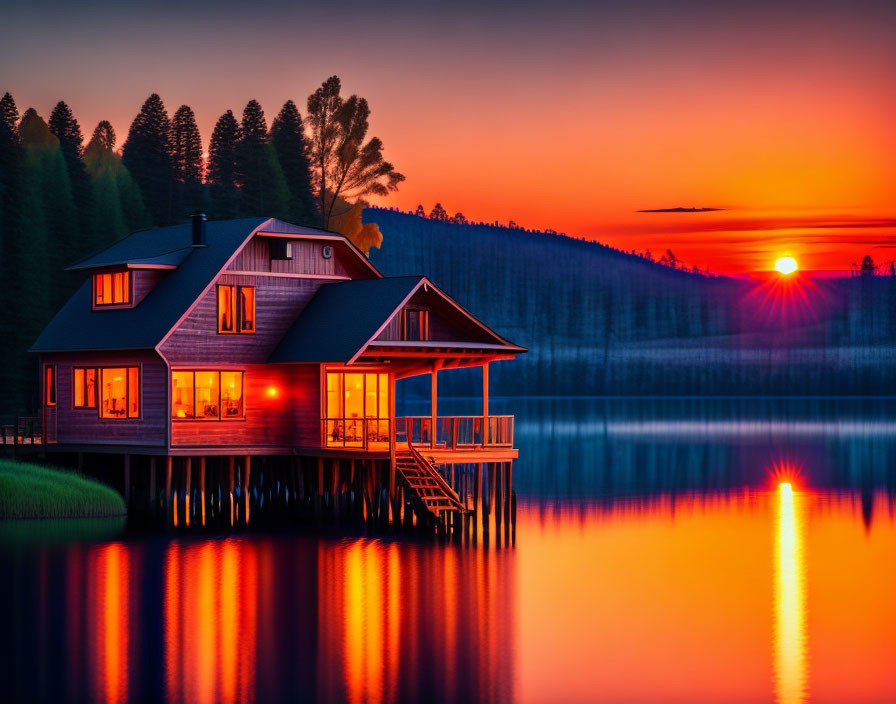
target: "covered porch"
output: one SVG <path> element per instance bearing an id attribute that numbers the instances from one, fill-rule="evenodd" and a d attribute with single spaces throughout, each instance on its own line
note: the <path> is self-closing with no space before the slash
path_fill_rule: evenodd
<path id="1" fill-rule="evenodd" d="M 405 349 L 371 350 L 354 364 L 324 367 L 323 376 L 321 431 L 322 447 L 373 452 L 401 451 L 410 445 L 430 456 L 463 455 L 465 459 L 452 461 L 482 461 L 482 454 L 494 455 L 494 459 L 515 459 L 513 426 L 514 420 L 512 415 L 492 415 L 489 410 L 489 364 L 504 357 L 493 350 L 455 349 L 422 349 L 419 342 L 411 348 L 406 344 Z M 439 415 L 438 388 L 440 371 L 469 367 L 480 367 L 482 376 L 482 392 L 480 412 L 462 415 Z M 430 411 L 428 415 L 397 416 L 395 412 L 395 393 L 397 381 L 424 374 L 430 377 Z"/>

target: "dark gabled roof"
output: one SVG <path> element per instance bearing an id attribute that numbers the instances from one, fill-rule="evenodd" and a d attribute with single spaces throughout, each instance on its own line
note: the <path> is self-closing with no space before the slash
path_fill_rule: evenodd
<path id="1" fill-rule="evenodd" d="M 415 276 L 350 281 L 322 285 L 268 359 L 271 363 L 292 362 L 349 362 L 369 341 L 414 291 L 425 277 Z"/>
<path id="2" fill-rule="evenodd" d="M 242 219 L 207 223 L 207 246 L 192 248 L 192 229 L 190 224 L 140 231 L 75 265 L 79 269 L 123 264 L 169 257 L 180 257 L 179 265 L 168 273 L 135 308 L 98 311 L 92 311 L 90 280 L 85 281 L 47 326 L 30 349 L 34 352 L 98 350 L 151 349 L 164 338 L 251 233 L 270 219 L 266 218 Z"/>

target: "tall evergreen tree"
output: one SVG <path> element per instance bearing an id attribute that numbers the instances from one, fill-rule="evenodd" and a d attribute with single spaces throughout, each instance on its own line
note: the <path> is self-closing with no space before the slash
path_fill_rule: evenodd
<path id="1" fill-rule="evenodd" d="M 144 207 L 139 189 L 122 162 L 121 157 L 113 151 L 116 139 L 114 130 L 108 121 L 102 121 L 97 125 L 84 153 L 84 160 L 93 191 L 93 232 L 92 249 L 100 249 L 124 237 L 132 231 L 147 226 L 151 220 Z"/>
<path id="2" fill-rule="evenodd" d="M 85 255 L 84 247 L 90 238 L 92 208 L 91 197 L 91 188 L 82 157 L 83 139 L 80 126 L 66 102 L 60 101 L 53 109 L 48 123 L 50 131 L 58 139 L 63 156 L 65 160 L 72 191 L 72 196 L 77 213 L 80 238 L 73 253 L 76 257 Z"/>
<path id="3" fill-rule="evenodd" d="M 24 149 L 25 203 L 26 220 L 35 227 L 33 242 L 29 243 L 29 261 L 26 266 L 31 272 L 26 286 L 42 308 L 48 304 L 49 309 L 29 317 L 37 327 L 32 331 L 35 337 L 47 320 L 49 310 L 55 311 L 71 295 L 73 282 L 63 270 L 78 256 L 79 240 L 72 226 L 76 218 L 69 177 L 59 141 L 50 131 L 48 125 L 32 107 L 23 114 L 19 129 L 19 135 Z M 32 238 L 30 232 L 26 229 L 22 234 Z M 43 304 L 48 291 L 49 297 Z"/>
<path id="4" fill-rule="evenodd" d="M 144 201 L 156 225 L 167 225 L 173 223 L 174 174 L 172 164 L 170 139 L 171 125 L 166 109 L 160 97 L 154 93 L 146 100 L 131 126 L 122 150 L 122 161 L 140 188 Z"/>
<path id="5" fill-rule="evenodd" d="M 172 164 L 175 178 L 175 219 L 181 220 L 193 212 L 204 209 L 202 178 L 203 174 L 202 142 L 193 111 L 188 105 L 181 105 L 172 118 L 171 141 Z"/>
<path id="6" fill-rule="evenodd" d="M 9 92 L 6 92 L 0 100 L 0 121 L 7 127 L 8 131 L 16 136 L 17 127 L 19 120 L 19 113 L 15 101 Z"/>
<path id="7" fill-rule="evenodd" d="M 289 218 L 288 205 L 289 195 L 283 173 L 268 138 L 268 133 L 264 113 L 260 104 L 252 99 L 244 109 L 241 126 L 241 138 L 236 151 L 236 169 L 237 183 L 240 187 L 240 213 L 244 216 L 254 216 L 269 215 L 285 219 Z"/>
<path id="8" fill-rule="evenodd" d="M 22 283 L 17 273 L 17 267 L 22 255 L 21 207 L 23 194 L 23 153 L 16 127 L 18 120 L 18 110 L 11 95 L 7 92 L 0 100 L 0 276 L 5 292 L 4 305 L 0 306 L 0 337 L 4 342 L 0 347 L 0 417 L 25 408 L 26 390 L 29 379 L 33 382 L 29 361 L 17 322 L 25 303 L 16 294 Z"/>
<path id="9" fill-rule="evenodd" d="M 272 124 L 270 134 L 271 142 L 284 175 L 289 193 L 288 207 L 290 221 L 302 224 L 317 225 L 320 221 L 320 217 L 312 190 L 309 164 L 307 156 L 307 147 L 302 120 L 295 103 L 290 99 L 284 105 Z"/>
<path id="10" fill-rule="evenodd" d="M 211 218 L 226 219 L 236 217 L 239 211 L 236 169 L 237 149 L 241 136 L 240 127 L 232 111 L 228 110 L 217 121 L 210 140 L 208 167 L 206 176 L 209 187 Z"/>

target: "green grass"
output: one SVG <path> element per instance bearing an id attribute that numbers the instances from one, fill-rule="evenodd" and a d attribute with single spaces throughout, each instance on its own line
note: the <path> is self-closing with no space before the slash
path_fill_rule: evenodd
<path id="1" fill-rule="evenodd" d="M 121 496 L 109 487 L 75 473 L 31 464 L 0 459 L 0 518 L 79 518 L 126 515 L 126 506 Z"/>

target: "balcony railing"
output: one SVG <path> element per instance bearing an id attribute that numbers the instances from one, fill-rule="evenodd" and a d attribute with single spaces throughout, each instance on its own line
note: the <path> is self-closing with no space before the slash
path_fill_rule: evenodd
<path id="1" fill-rule="evenodd" d="M 368 449 L 371 444 L 385 444 L 388 448 L 390 419 L 366 418 L 322 418 L 323 441 L 324 447 L 339 447 L 359 449 Z"/>
<path id="2" fill-rule="evenodd" d="M 409 442 L 416 446 L 454 450 L 459 449 L 513 447 L 513 416 L 507 415 L 492 416 L 444 416 L 436 418 L 436 431 L 434 437 L 432 431 L 432 418 L 428 416 L 416 416 L 395 418 L 397 443 Z M 371 449 L 389 449 L 389 420 L 372 418 L 321 418 L 323 447 L 366 450 Z"/>
<path id="3" fill-rule="evenodd" d="M 432 418 L 428 416 L 416 416 L 396 418 L 396 437 L 398 442 L 409 442 L 417 446 L 450 449 L 471 449 L 487 447 L 513 447 L 513 416 L 508 415 L 504 416 L 441 416 L 436 418 L 435 435 L 432 431 Z"/>

